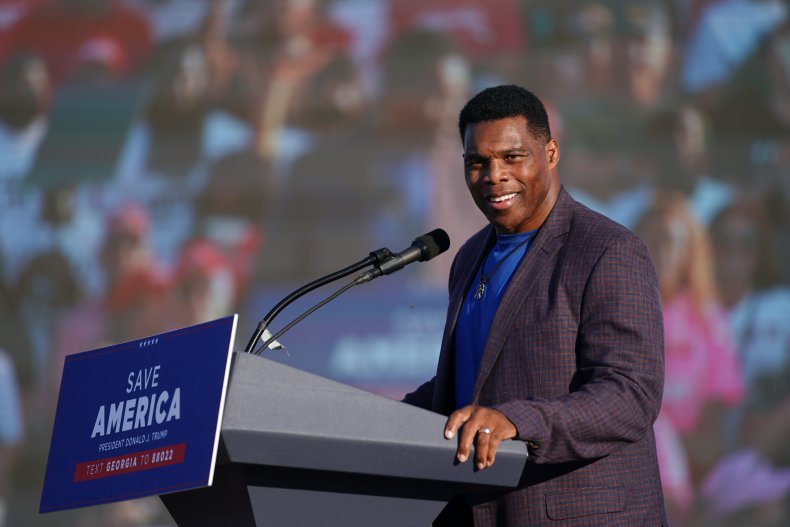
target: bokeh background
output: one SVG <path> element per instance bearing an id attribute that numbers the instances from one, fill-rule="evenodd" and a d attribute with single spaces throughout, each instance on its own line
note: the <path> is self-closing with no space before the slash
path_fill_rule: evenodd
<path id="1" fill-rule="evenodd" d="M 347 293 L 281 337 L 286 350 L 267 352 L 270 358 L 396 398 L 433 375 L 446 305 L 445 279 L 455 249 L 485 222 L 465 190 L 456 120 L 461 105 L 481 88 L 502 83 L 522 84 L 544 98 L 562 151 L 559 175 L 572 196 L 639 233 L 648 244 L 660 274 L 666 329 L 666 384 L 663 409 L 655 426 L 668 509 L 675 526 L 781 526 L 790 525 L 790 371 L 790 208 L 790 23 L 788 2 L 777 0 L 33 0 L 0 0 L 0 526 L 138 526 L 173 525 L 156 498 L 39 516 L 37 510 L 64 355 L 239 312 L 239 350 L 259 319 L 284 295 L 304 283 L 358 261 L 380 246 L 401 251 L 418 235 L 442 226 L 454 243 L 449 253 Z M 299 301 L 273 324 L 276 330 L 332 290 Z"/>

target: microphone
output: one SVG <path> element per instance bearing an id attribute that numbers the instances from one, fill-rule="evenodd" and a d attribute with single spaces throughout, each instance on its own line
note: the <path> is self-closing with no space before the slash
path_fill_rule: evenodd
<path id="1" fill-rule="evenodd" d="M 305 294 L 331 282 L 360 270 L 372 264 L 375 268 L 360 275 L 338 291 L 303 314 L 273 336 L 265 338 L 264 350 L 282 334 L 314 311 L 338 296 L 351 287 L 368 282 L 377 277 L 393 273 L 416 261 L 427 261 L 446 251 L 449 247 L 450 243 L 447 233 L 441 229 L 436 229 L 415 239 L 409 247 L 400 253 L 394 254 L 388 249 L 384 248 L 371 252 L 369 256 L 360 262 L 307 284 L 282 300 L 261 320 L 246 347 L 245 352 L 254 353 L 254 347 L 276 315 L 280 313 L 286 306 Z"/>
<path id="2" fill-rule="evenodd" d="M 436 229 L 415 239 L 408 248 L 387 258 L 376 266 L 375 269 L 368 271 L 357 277 L 356 281 L 358 284 L 365 283 L 380 276 L 392 274 L 410 264 L 416 262 L 428 261 L 446 251 L 450 245 L 450 241 L 446 232 L 442 229 Z"/>

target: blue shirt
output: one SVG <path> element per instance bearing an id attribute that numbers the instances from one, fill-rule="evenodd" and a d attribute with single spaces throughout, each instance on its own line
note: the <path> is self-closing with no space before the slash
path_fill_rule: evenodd
<path id="1" fill-rule="evenodd" d="M 470 404 L 478 369 L 492 321 L 502 295 L 514 272 L 527 251 L 537 230 L 509 235 L 497 235 L 496 243 L 489 252 L 465 296 L 458 318 L 455 334 L 455 383 L 456 409 Z M 484 293 L 480 299 L 475 299 L 482 274 L 488 277 Z M 491 273 L 500 261 L 499 267 Z"/>

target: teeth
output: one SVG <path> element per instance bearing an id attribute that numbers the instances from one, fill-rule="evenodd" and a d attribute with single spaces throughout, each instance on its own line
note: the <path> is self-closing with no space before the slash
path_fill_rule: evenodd
<path id="1" fill-rule="evenodd" d="M 517 193 L 513 193 L 511 194 L 510 194 L 498 197 L 493 197 L 489 198 L 490 201 L 496 203 L 505 201 L 514 197 L 518 194 Z"/>

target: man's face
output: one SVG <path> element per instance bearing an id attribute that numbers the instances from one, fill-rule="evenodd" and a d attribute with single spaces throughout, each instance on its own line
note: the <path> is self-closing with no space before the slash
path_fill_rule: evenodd
<path id="1" fill-rule="evenodd" d="M 526 118 L 519 116 L 469 125 L 464 132 L 464 161 L 466 182 L 476 204 L 499 234 L 523 233 L 538 228 L 548 215 L 556 201 L 559 191 L 559 181 L 555 168 L 559 158 L 558 143 L 552 138 L 548 142 L 537 138 L 528 130 Z"/>

